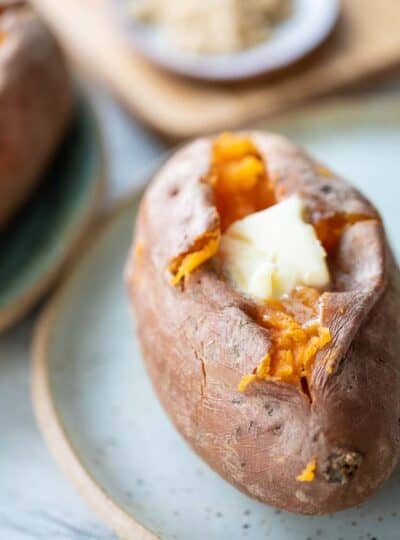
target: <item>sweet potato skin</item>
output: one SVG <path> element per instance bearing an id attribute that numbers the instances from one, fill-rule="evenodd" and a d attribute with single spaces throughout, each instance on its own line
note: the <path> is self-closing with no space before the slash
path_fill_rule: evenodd
<path id="1" fill-rule="evenodd" d="M 34 188 L 54 151 L 60 141 L 72 112 L 73 99 L 70 77 L 62 54 L 54 38 L 30 8 L 24 5 L 4 7 L 0 12 L 0 226 L 1 229 L 16 210 L 25 200 Z"/>
<path id="2" fill-rule="evenodd" d="M 209 186 L 202 181 L 210 165 L 211 139 L 201 139 L 182 149 L 162 168 L 143 198 L 136 226 L 135 243 L 127 264 L 126 279 L 137 322 L 137 330 L 147 368 L 159 398 L 178 429 L 194 449 L 220 474 L 239 489 L 263 502 L 297 513 L 322 514 L 337 511 L 360 503 L 370 496 L 390 475 L 398 461 L 400 446 L 400 273 L 388 246 L 380 219 L 372 205 L 358 192 L 285 139 L 274 135 L 250 133 L 282 198 L 299 191 L 311 215 L 319 212 L 327 216 L 336 211 L 359 213 L 372 218 L 350 226 L 343 234 L 335 256 L 330 262 L 333 290 L 322 296 L 322 322 L 332 332 L 332 342 L 317 355 L 310 384 L 311 403 L 306 395 L 290 385 L 268 381 L 254 383 L 245 394 L 238 392 L 237 385 L 244 374 L 251 373 L 269 346 L 267 332 L 254 321 L 254 302 L 233 290 L 210 262 L 188 277 L 183 288 L 172 288 L 167 270 L 168 262 L 179 253 L 184 252 L 203 231 L 214 229 L 218 219 Z M 299 482 L 296 478 L 314 458 L 318 464 L 315 478 L 310 482 Z"/>

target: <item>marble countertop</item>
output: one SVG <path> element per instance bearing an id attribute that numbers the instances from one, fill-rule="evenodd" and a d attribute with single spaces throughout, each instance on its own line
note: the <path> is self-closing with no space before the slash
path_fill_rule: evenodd
<path id="1" fill-rule="evenodd" d="M 30 345 L 36 312 L 0 338 L 0 540 L 54 539 L 79 540 L 110 540 L 116 537 L 87 506 L 74 490 L 55 464 L 38 431 L 31 406 L 30 387 Z M 110 196 L 111 200 L 139 185 L 148 164 L 168 149 L 167 143 L 145 129 L 129 117 L 106 95 L 97 91 L 92 94 L 105 138 L 109 157 Z M 400 79 L 378 90 L 400 91 Z"/>

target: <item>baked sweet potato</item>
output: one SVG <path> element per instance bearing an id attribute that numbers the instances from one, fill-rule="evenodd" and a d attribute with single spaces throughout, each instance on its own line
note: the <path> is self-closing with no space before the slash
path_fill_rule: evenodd
<path id="1" fill-rule="evenodd" d="M 126 280 L 136 316 L 138 334 L 146 365 L 160 400 L 180 432 L 209 465 L 240 490 L 261 501 L 292 512 L 314 514 L 334 512 L 363 502 L 389 477 L 398 462 L 400 444 L 400 273 L 389 247 L 380 216 L 370 202 L 347 183 L 284 138 L 271 134 L 253 132 L 197 140 L 177 152 L 162 168 L 143 197 L 136 226 L 135 241 L 126 267 Z M 306 217 L 327 253 L 330 281 L 323 289 L 301 286 L 279 300 L 259 300 L 238 290 L 225 273 L 219 257 L 222 235 L 233 222 L 294 195 L 298 194 L 306 208 Z"/>
<path id="2" fill-rule="evenodd" d="M 23 203 L 38 181 L 61 138 L 71 115 L 73 102 L 71 82 L 63 56 L 54 38 L 30 8 L 22 3 L 0 6 L 0 228 L 4 225 L 17 208 Z"/>

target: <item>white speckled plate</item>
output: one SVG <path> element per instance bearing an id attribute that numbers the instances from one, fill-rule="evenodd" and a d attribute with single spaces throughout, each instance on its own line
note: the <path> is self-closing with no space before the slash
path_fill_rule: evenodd
<path id="1" fill-rule="evenodd" d="M 400 476 L 398 471 L 370 501 L 358 508 L 322 518 L 301 517 L 281 512 L 253 501 L 241 494 L 210 470 L 186 445 L 174 429 L 155 398 L 141 361 L 122 279 L 123 268 L 131 238 L 138 198 L 134 196 L 115 212 L 91 248 L 87 252 L 58 296 L 50 305 L 40 323 L 36 335 L 34 357 L 34 401 L 41 429 L 57 460 L 85 498 L 123 538 L 134 540 L 161 538 L 165 540 L 233 540 L 237 539 L 312 540 L 398 540 L 400 519 Z M 273 125 L 303 143 L 331 166 L 347 176 L 377 203 L 384 216 L 398 257 L 400 253 L 400 150 L 400 101 L 372 101 L 364 103 L 337 104 L 301 112 Z"/>
<path id="2" fill-rule="evenodd" d="M 201 79 L 219 81 L 232 81 L 254 77 L 284 68 L 298 61 L 311 52 L 326 39 L 334 27 L 340 11 L 340 0 L 293 0 L 293 11 L 290 17 L 277 26 L 269 39 L 252 48 L 228 54 L 211 55 L 182 52 L 172 45 L 163 31 L 156 25 L 149 25 L 138 22 L 129 17 L 129 6 L 134 4 L 135 0 L 109 0 L 117 19 L 129 43 L 146 58 L 163 68 L 181 75 Z"/>

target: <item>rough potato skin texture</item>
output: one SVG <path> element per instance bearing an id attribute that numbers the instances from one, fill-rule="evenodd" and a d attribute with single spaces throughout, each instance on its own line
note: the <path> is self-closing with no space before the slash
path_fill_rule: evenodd
<path id="1" fill-rule="evenodd" d="M 23 5 L 9 7 L 0 11 L 0 229 L 4 226 L 8 219 L 25 200 L 35 186 L 62 136 L 72 111 L 73 98 L 70 78 L 61 52 L 52 35 L 29 7 Z"/>
<path id="2" fill-rule="evenodd" d="M 342 236 L 335 258 L 331 261 L 332 291 L 322 295 L 322 319 L 333 335 L 332 342 L 317 354 L 310 384 L 312 403 L 292 385 L 267 381 L 253 384 L 245 394 L 238 393 L 237 386 L 243 374 L 252 373 L 269 346 L 267 331 L 254 321 L 254 303 L 233 290 L 210 262 L 187 278 L 184 288 L 171 287 L 166 267 L 171 258 L 188 248 L 200 233 L 215 228 L 219 216 L 213 206 L 211 189 L 202 180 L 210 164 L 211 139 L 199 140 L 180 150 L 159 172 L 142 200 L 135 233 L 135 245 L 127 264 L 126 274 L 130 297 L 135 310 L 138 332 L 146 365 L 160 400 L 177 427 L 197 453 L 227 480 L 249 495 L 271 505 L 297 513 L 324 514 L 353 506 L 365 500 L 388 478 L 398 461 L 400 445 L 400 282 L 399 271 L 388 247 L 383 228 L 376 211 L 362 195 L 333 173 L 329 175 L 311 158 L 284 138 L 268 134 L 250 133 L 264 159 L 269 175 L 274 180 L 280 199 L 298 191 L 311 214 L 329 215 L 336 210 L 363 214 L 372 218 L 350 226 Z M 301 483 L 295 479 L 313 458 L 318 462 L 314 481 Z"/>

